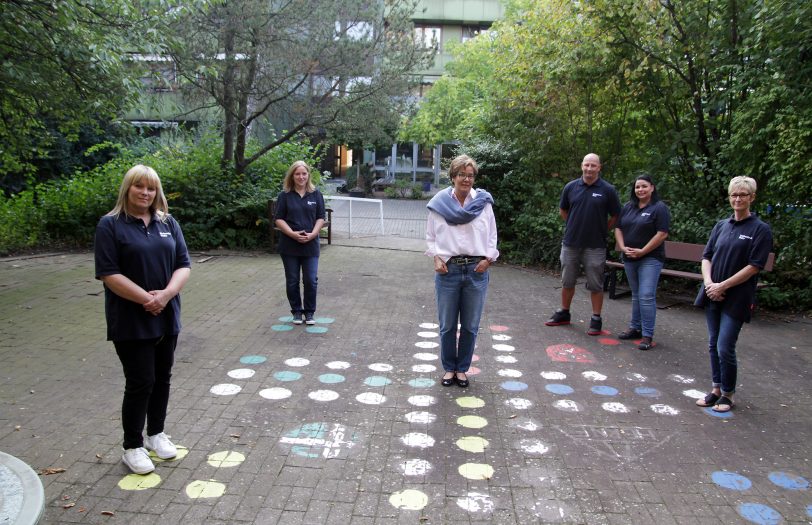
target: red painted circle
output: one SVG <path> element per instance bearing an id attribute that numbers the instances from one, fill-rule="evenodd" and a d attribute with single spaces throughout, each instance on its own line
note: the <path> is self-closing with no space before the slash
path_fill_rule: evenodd
<path id="1" fill-rule="evenodd" d="M 612 345 L 612 346 L 621 344 L 620 343 L 620 341 L 616 339 L 610 338 L 601 338 L 598 340 L 601 344 L 608 345 Z"/>
<path id="2" fill-rule="evenodd" d="M 509 329 L 507 326 L 499 325 L 492 325 L 488 327 L 490 328 L 489 329 L 494 332 L 503 332 L 508 330 Z"/>
<path id="3" fill-rule="evenodd" d="M 595 360 L 591 352 L 585 349 L 577 347 L 571 344 L 558 344 L 547 347 L 546 352 L 549 357 L 554 361 L 565 362 L 590 363 L 594 363 Z"/>
<path id="4" fill-rule="evenodd" d="M 472 357 L 472 362 L 476 362 L 480 360 L 479 356 L 476 354 L 475 353 Z"/>
<path id="5" fill-rule="evenodd" d="M 466 374 L 471 376 L 480 374 L 481 372 L 481 370 L 479 368 L 471 366 L 467 372 L 466 373 Z"/>

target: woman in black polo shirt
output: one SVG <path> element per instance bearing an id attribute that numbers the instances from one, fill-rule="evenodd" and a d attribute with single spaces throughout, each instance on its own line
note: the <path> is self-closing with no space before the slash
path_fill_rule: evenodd
<path id="1" fill-rule="evenodd" d="M 176 457 L 177 449 L 164 432 L 175 348 L 180 330 L 180 293 L 190 274 L 190 259 L 180 226 L 168 213 L 168 207 L 158 175 L 152 168 L 138 164 L 129 170 L 122 181 L 116 206 L 98 222 L 95 238 L 95 276 L 104 283 L 107 338 L 113 341 L 118 356 L 122 364 L 126 381 L 122 410 L 124 462 L 136 474 L 144 474 L 154 471 L 154 466 L 144 447 L 154 452 L 161 460 Z M 147 438 L 142 436 L 146 422 Z"/>
<path id="2" fill-rule="evenodd" d="M 630 200 L 621 211 L 620 216 L 614 231 L 618 250 L 621 252 L 625 270 L 632 294 L 632 314 L 629 328 L 618 336 L 621 339 L 641 339 L 638 345 L 639 350 L 651 350 L 656 318 L 656 292 L 665 257 L 663 242 L 667 238 L 670 226 L 670 213 L 668 207 L 660 200 L 651 178 L 647 175 L 641 175 L 636 178 L 632 187 Z"/>
<path id="3" fill-rule="evenodd" d="M 283 182 L 283 190 L 277 198 L 275 224 L 283 234 L 280 238 L 278 250 L 283 262 L 286 280 L 286 289 L 294 324 L 302 324 L 303 320 L 309 325 L 313 325 L 316 307 L 318 262 L 320 253 L 319 234 L 324 223 L 325 209 L 323 196 L 315 187 L 311 180 L 311 168 L 302 160 L 293 163 L 287 172 Z M 304 297 L 300 293 L 300 278 L 303 283 Z"/>
<path id="4" fill-rule="evenodd" d="M 749 210 L 755 198 L 756 182 L 753 178 L 738 176 L 730 181 L 728 190 L 733 216 L 720 221 L 714 226 L 703 254 L 702 267 L 705 294 L 698 297 L 698 305 L 705 308 L 709 337 L 709 348 L 712 377 L 712 390 L 702 399 L 697 400 L 696 405 L 711 408 L 717 412 L 729 412 L 732 408 L 737 376 L 736 342 L 744 322 L 749 322 L 754 304 L 758 274 L 765 266 L 772 248 L 772 233 L 770 227 Z"/>

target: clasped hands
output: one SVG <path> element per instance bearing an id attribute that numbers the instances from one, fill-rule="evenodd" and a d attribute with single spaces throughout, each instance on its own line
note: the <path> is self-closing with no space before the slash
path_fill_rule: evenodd
<path id="1" fill-rule="evenodd" d="M 312 232 L 308 232 L 304 230 L 300 230 L 302 231 L 295 232 L 293 238 L 299 242 L 303 244 L 311 241 L 316 236 Z"/>
<path id="2" fill-rule="evenodd" d="M 155 316 L 159 315 L 164 309 L 172 297 L 164 290 L 154 290 L 148 292 L 152 297 L 149 301 L 143 304 L 144 309 L 149 313 Z"/>
<path id="3" fill-rule="evenodd" d="M 724 300 L 725 296 L 725 289 L 721 283 L 707 283 L 707 281 L 704 285 L 706 296 L 713 301 L 720 301 Z"/>

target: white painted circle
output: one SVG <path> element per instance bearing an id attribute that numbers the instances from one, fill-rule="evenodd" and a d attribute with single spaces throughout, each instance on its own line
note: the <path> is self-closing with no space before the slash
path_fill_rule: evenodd
<path id="1" fill-rule="evenodd" d="M 496 341 L 508 341 L 512 339 L 512 336 L 504 334 L 492 334 L 492 339 Z"/>
<path id="2" fill-rule="evenodd" d="M 338 399 L 339 395 L 337 392 L 330 390 L 318 390 L 309 393 L 308 397 L 313 400 L 322 402 L 331 401 Z"/>
<path id="3" fill-rule="evenodd" d="M 505 403 L 508 406 L 518 410 L 525 410 L 530 408 L 534 405 L 530 400 L 522 398 L 511 398 L 505 401 Z"/>
<path id="4" fill-rule="evenodd" d="M 580 407 L 577 402 L 567 399 L 562 399 L 554 402 L 553 407 L 560 410 L 568 412 L 580 412 Z"/>
<path id="5" fill-rule="evenodd" d="M 456 500 L 456 504 L 461 508 L 469 512 L 480 513 L 488 513 L 492 512 L 494 508 L 494 504 L 491 498 L 488 494 L 473 492 L 469 492 L 466 496 L 462 496 Z"/>
<path id="6" fill-rule="evenodd" d="M 586 371 L 581 374 L 586 379 L 592 381 L 605 381 L 607 378 L 607 376 L 596 371 Z"/>
<path id="7" fill-rule="evenodd" d="M 492 347 L 494 350 L 507 352 L 511 352 L 515 350 L 515 347 L 505 344 L 494 344 Z"/>
<path id="8" fill-rule="evenodd" d="M 427 338 L 434 338 L 438 337 L 439 334 L 437 332 L 425 331 L 421 331 L 416 334 L 420 337 Z"/>
<path id="9" fill-rule="evenodd" d="M 567 378 L 566 374 L 561 372 L 553 371 L 544 371 L 540 373 L 542 378 L 549 380 L 562 380 Z"/>
<path id="10" fill-rule="evenodd" d="M 517 362 L 516 358 L 510 355 L 497 355 L 495 358 L 496 361 L 501 363 L 508 364 L 513 364 Z"/>
<path id="11" fill-rule="evenodd" d="M 410 459 L 399 464 L 400 470 L 407 476 L 422 476 L 427 474 L 433 468 L 430 462 L 422 459 Z"/>
<path id="12" fill-rule="evenodd" d="M 417 365 L 413 365 L 411 369 L 413 372 L 422 373 L 428 373 L 436 371 L 436 366 L 428 364 L 419 364 Z"/>
<path id="13" fill-rule="evenodd" d="M 426 448 L 434 446 L 435 442 L 434 438 L 424 433 L 410 433 L 401 437 L 401 441 L 407 446 L 421 448 Z"/>
<path id="14" fill-rule="evenodd" d="M 523 430 L 529 431 L 533 431 L 537 430 L 542 427 L 532 420 L 528 419 L 517 423 L 517 427 Z"/>
<path id="15" fill-rule="evenodd" d="M 368 368 L 374 371 L 381 372 L 388 372 L 392 370 L 393 370 L 393 366 L 389 364 L 381 363 L 374 363 L 370 365 L 369 364 Z"/>
<path id="16" fill-rule="evenodd" d="M 279 400 L 287 398 L 291 396 L 292 392 L 287 389 L 279 387 L 275 387 L 262 390 L 259 393 L 260 396 L 266 399 L 275 400 Z"/>
<path id="17" fill-rule="evenodd" d="M 521 371 L 513 369 L 501 369 L 498 371 L 498 375 L 502 377 L 506 377 L 515 378 L 521 377 L 523 375 Z"/>
<path id="18" fill-rule="evenodd" d="M 539 440 L 535 439 L 523 439 L 519 441 L 519 448 L 526 453 L 531 454 L 539 454 L 539 455 L 547 453 L 550 448 Z"/>
<path id="19" fill-rule="evenodd" d="M 436 399 L 432 396 L 428 395 L 416 395 L 408 397 L 408 402 L 414 406 L 425 407 L 432 405 L 436 403 Z"/>
<path id="20" fill-rule="evenodd" d="M 419 325 L 419 328 L 426 329 L 435 329 L 439 327 L 439 325 L 435 323 L 428 322 L 424 322 Z"/>
<path id="21" fill-rule="evenodd" d="M 242 390 L 241 386 L 234 384 L 218 384 L 211 387 L 210 391 L 212 394 L 219 395 L 223 396 L 234 395 L 238 393 Z"/>
<path id="22" fill-rule="evenodd" d="M 383 403 L 386 401 L 386 397 L 382 394 L 371 392 L 366 392 L 360 394 L 356 396 L 356 400 L 364 404 L 374 405 L 378 405 Z"/>
<path id="23" fill-rule="evenodd" d="M 255 370 L 251 369 L 241 368 L 243 369 L 236 369 L 232 370 L 227 373 L 228 376 L 234 379 L 246 379 L 250 378 L 255 374 Z"/>
<path id="24" fill-rule="evenodd" d="M 645 382 L 647 381 L 647 377 L 641 374 L 637 373 L 632 373 L 630 372 L 625 375 L 626 379 L 630 381 L 639 382 Z"/>
<path id="25" fill-rule="evenodd" d="M 690 389 L 682 392 L 684 396 L 694 399 L 703 399 L 706 395 L 706 393 L 696 389 Z"/>
<path id="26" fill-rule="evenodd" d="M 341 361 L 332 361 L 328 363 L 327 362 L 326 367 L 335 370 L 347 369 L 351 366 L 349 362 Z"/>
<path id="27" fill-rule="evenodd" d="M 414 344 L 416 346 L 423 349 L 430 349 L 439 347 L 439 343 L 431 341 L 420 341 Z"/>
<path id="28" fill-rule="evenodd" d="M 291 358 L 283 362 L 288 366 L 295 367 L 301 367 L 306 366 L 310 364 L 309 360 L 305 358 Z"/>
<path id="29" fill-rule="evenodd" d="M 435 354 L 429 353 L 417 353 L 412 356 L 416 359 L 426 361 L 436 360 L 439 359 L 439 356 Z"/>
<path id="30" fill-rule="evenodd" d="M 679 410 L 676 409 L 668 405 L 662 404 L 654 404 L 650 406 L 651 410 L 657 414 L 674 416 L 679 414 Z"/>
<path id="31" fill-rule="evenodd" d="M 405 415 L 405 419 L 409 422 L 415 424 L 430 424 L 436 421 L 437 417 L 435 414 L 429 412 L 421 411 L 413 411 Z"/>
<path id="32" fill-rule="evenodd" d="M 616 402 L 607 402 L 602 404 L 602 408 L 608 412 L 617 413 L 628 413 L 629 409 L 622 403 Z"/>
<path id="33" fill-rule="evenodd" d="M 690 377 L 677 374 L 671 374 L 667 377 L 673 381 L 684 384 L 690 384 L 694 383 L 695 379 Z"/>

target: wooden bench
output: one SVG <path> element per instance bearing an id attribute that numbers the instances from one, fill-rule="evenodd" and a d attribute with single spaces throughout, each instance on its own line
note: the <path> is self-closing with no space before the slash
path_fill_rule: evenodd
<path id="1" fill-rule="evenodd" d="M 277 236 L 280 232 L 279 228 L 275 226 L 275 215 L 276 199 L 268 200 L 267 210 L 267 214 L 269 221 L 271 244 L 271 251 L 274 252 L 277 248 Z M 326 207 L 326 219 L 322 228 L 320 231 L 320 238 L 324 238 L 327 239 L 327 244 L 331 244 L 332 240 L 331 218 L 333 212 L 332 208 Z"/>
<path id="2" fill-rule="evenodd" d="M 665 261 L 674 260 L 701 263 L 705 245 L 672 241 L 665 241 Z M 631 290 L 625 290 L 619 293 L 616 291 L 617 273 L 624 270 L 623 262 L 606 259 L 606 263 L 604 283 L 604 291 L 608 291 L 610 299 L 615 299 L 624 295 L 630 294 Z M 701 273 L 664 268 L 661 272 L 661 276 L 677 277 L 697 281 L 704 280 Z M 766 264 L 762 271 L 772 271 L 776 254 L 770 253 Z M 614 251 L 619 252 L 617 244 Z M 758 286 L 763 286 L 760 282 Z"/>

